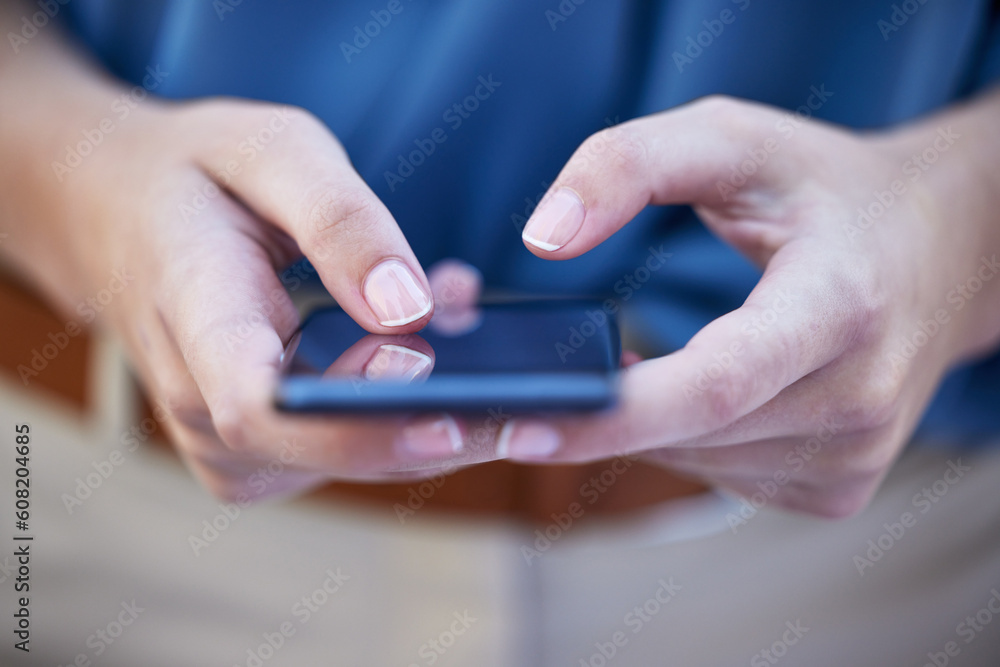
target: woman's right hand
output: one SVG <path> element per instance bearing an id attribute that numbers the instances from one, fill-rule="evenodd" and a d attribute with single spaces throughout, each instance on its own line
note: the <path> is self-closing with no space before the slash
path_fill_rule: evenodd
<path id="1" fill-rule="evenodd" d="M 272 396 L 284 347 L 298 324 L 298 314 L 277 275 L 303 254 L 311 261 L 326 288 L 359 324 L 376 335 L 415 332 L 429 321 L 434 306 L 429 282 L 392 215 L 354 170 L 342 146 L 320 121 L 301 109 L 229 98 L 177 103 L 147 98 L 132 105 L 123 119 L 111 111 L 113 102 L 130 92 L 85 65 L 59 41 L 53 28 L 14 58 L 0 56 L 0 149 L 21 155 L 18 167 L 0 167 L 0 192 L 9 220 L 18 222 L 1 249 L 77 321 L 79 305 L 107 290 L 116 271 L 122 288 L 95 318 L 122 339 L 152 400 L 167 409 L 157 411 L 186 462 L 209 489 L 223 497 L 234 497 L 263 463 L 279 459 L 285 471 L 264 493 L 281 493 L 327 479 L 399 479 L 453 457 L 461 446 L 462 428 L 448 417 L 406 420 L 287 416 L 273 410 Z M 450 291 L 462 291 L 465 278 L 459 270 Z M 65 158 L 69 148 L 83 157 L 75 167 Z M 83 141 L 93 143 L 91 151 L 75 150 Z M 9 10 L 0 19 L 17 20 Z"/>

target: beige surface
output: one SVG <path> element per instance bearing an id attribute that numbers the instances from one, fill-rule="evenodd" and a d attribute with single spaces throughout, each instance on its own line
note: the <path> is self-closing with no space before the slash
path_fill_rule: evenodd
<path id="1" fill-rule="evenodd" d="M 520 526 L 451 521 L 420 513 L 401 527 L 391 509 L 360 511 L 300 502 L 246 510 L 196 557 L 188 540 L 221 511 L 174 460 L 156 451 L 125 452 L 124 461 L 71 516 L 60 498 L 110 452 L 129 423 L 121 366 L 105 347 L 104 410 L 92 424 L 75 423 L 7 385 L 0 387 L 0 442 L 12 435 L 14 421 L 30 423 L 34 430 L 33 463 L 32 649 L 29 659 L 11 650 L 12 580 L 0 582 L 0 665 L 66 665 L 83 653 L 97 665 L 136 666 L 248 665 L 248 652 L 287 621 L 296 631 L 263 665 L 428 665 L 434 649 L 420 647 L 435 637 L 448 644 L 464 611 L 475 619 L 433 665 L 772 665 L 754 654 L 782 638 L 790 623 L 809 628 L 776 665 L 920 665 L 953 640 L 961 651 L 948 664 L 968 667 L 1000 664 L 1000 616 L 968 645 L 955 629 L 965 616 L 987 605 L 993 587 L 1000 589 L 1000 447 L 985 455 L 939 451 L 915 452 L 901 461 L 871 508 L 854 521 L 818 521 L 764 510 L 734 535 L 723 522 L 730 505 L 708 499 L 684 510 L 667 508 L 608 524 L 581 518 L 528 566 L 522 552 L 536 537 Z M 853 559 L 907 510 L 916 518 L 882 559 L 860 576 Z M 10 550 L 13 462 L 7 443 L 0 446 L 0 565 Z M 912 503 L 914 495 L 943 476 L 951 459 L 972 467 L 925 515 Z M 133 599 L 143 610 L 100 657 L 89 636 L 112 623 Z M 292 606 L 338 572 L 349 577 L 305 623 Z M 646 603 L 657 612 L 644 618 L 629 610 Z"/>

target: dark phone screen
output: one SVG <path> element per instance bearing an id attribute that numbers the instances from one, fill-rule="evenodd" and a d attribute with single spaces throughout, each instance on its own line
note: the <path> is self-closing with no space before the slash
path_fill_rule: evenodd
<path id="1" fill-rule="evenodd" d="M 429 377 L 445 375 L 543 373 L 608 373 L 618 368 L 621 355 L 615 318 L 605 310 L 603 302 L 584 300 L 558 300 L 485 305 L 455 317 L 435 317 L 432 323 L 416 334 L 391 336 L 369 334 L 337 307 L 314 312 L 305 322 L 287 372 L 291 376 L 324 374 L 350 350 L 356 349 L 355 359 L 343 365 L 343 371 L 332 375 L 365 375 L 364 363 L 376 355 L 379 348 L 403 349 L 432 359 L 432 367 L 428 372 Z"/>

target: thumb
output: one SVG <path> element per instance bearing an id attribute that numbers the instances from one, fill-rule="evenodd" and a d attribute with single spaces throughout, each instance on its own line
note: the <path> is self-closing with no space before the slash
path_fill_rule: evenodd
<path id="1" fill-rule="evenodd" d="M 763 106 L 716 97 L 711 97 L 665 112 L 623 123 L 592 135 L 573 154 L 525 226 L 521 237 L 531 252 L 546 259 L 568 259 L 581 255 L 607 239 L 648 205 L 695 204 L 717 207 L 726 202 L 718 183 L 726 181 L 733 167 L 746 159 L 746 147 L 764 139 L 772 114 Z M 764 164 L 755 175 L 755 186 L 767 185 L 764 170 L 773 168 L 772 164 Z"/>

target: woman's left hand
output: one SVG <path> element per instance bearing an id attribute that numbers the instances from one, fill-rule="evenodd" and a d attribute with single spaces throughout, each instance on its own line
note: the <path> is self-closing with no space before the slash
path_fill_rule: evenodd
<path id="1" fill-rule="evenodd" d="M 515 461 L 578 462 L 634 453 L 746 495 L 761 493 L 778 505 L 827 516 L 849 516 L 864 507 L 909 438 L 946 370 L 958 361 L 994 348 L 1000 338 L 1000 232 L 995 209 L 997 132 L 986 128 L 1000 96 L 995 94 L 974 106 L 889 134 L 863 135 L 756 104 L 715 97 L 604 130 L 588 139 L 571 158 L 524 229 L 525 245 L 540 258 L 571 259 L 602 243 L 647 205 L 690 203 L 710 230 L 764 269 L 763 276 L 742 307 L 711 322 L 676 353 L 630 365 L 624 372 L 621 403 L 613 412 L 582 418 L 517 420 L 504 452 Z M 976 166 L 985 144 L 993 143 L 992 172 Z"/>

